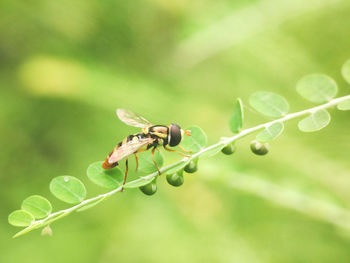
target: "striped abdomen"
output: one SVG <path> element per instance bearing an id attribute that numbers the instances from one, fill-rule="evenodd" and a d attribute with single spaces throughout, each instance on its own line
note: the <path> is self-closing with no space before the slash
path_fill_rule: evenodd
<path id="1" fill-rule="evenodd" d="M 117 166 L 118 166 L 118 162 L 113 163 L 109 163 L 109 159 L 111 155 L 112 155 L 114 151 L 118 149 L 122 144 L 122 142 L 120 142 L 115 148 L 106 158 L 103 164 L 102 165 L 103 168 L 106 169 L 111 169 Z"/>
<path id="2" fill-rule="evenodd" d="M 148 144 L 149 140 L 145 142 L 145 138 L 146 139 L 150 138 L 148 134 L 138 133 L 139 134 L 130 135 L 117 145 L 114 149 L 107 157 L 102 165 L 103 169 L 110 169 L 115 167 L 118 165 L 118 161 L 136 152 L 139 148 Z M 116 159 L 115 163 L 112 159 Z M 110 157 L 114 154 L 112 158 Z M 123 149 L 120 148 L 123 146 Z"/>

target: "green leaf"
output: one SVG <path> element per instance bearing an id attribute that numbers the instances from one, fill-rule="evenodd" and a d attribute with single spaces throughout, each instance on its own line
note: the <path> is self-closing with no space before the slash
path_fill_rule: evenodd
<path id="1" fill-rule="evenodd" d="M 26 211 L 22 210 L 17 210 L 13 212 L 8 216 L 8 223 L 14 226 L 23 227 L 28 226 L 35 220 L 33 215 Z"/>
<path id="2" fill-rule="evenodd" d="M 146 152 L 139 155 L 139 162 L 138 171 L 145 173 L 152 173 L 156 171 L 157 171 L 157 169 L 153 161 L 153 159 L 151 153 L 152 152 Z M 160 152 L 156 150 L 154 153 L 154 159 L 156 162 L 159 168 L 160 168 L 163 166 L 164 160 L 163 156 Z"/>
<path id="3" fill-rule="evenodd" d="M 193 154 L 199 151 L 205 147 L 207 143 L 207 137 L 203 130 L 200 127 L 196 126 L 192 126 L 186 129 L 191 131 L 191 136 L 183 136 L 185 137 L 182 142 L 181 145 L 187 150 L 191 150 Z"/>
<path id="4" fill-rule="evenodd" d="M 338 102 L 337 108 L 340 110 L 350 110 L 350 99 L 346 99 L 348 100 L 343 101 L 339 103 Z"/>
<path id="5" fill-rule="evenodd" d="M 127 188 L 138 188 L 138 187 L 146 185 L 153 181 L 156 178 L 154 177 L 149 177 L 147 178 L 143 177 L 139 177 L 141 178 L 132 181 L 125 184 L 124 186 L 125 190 Z"/>
<path id="6" fill-rule="evenodd" d="M 244 116 L 243 111 L 243 106 L 242 102 L 240 98 L 238 98 L 234 108 L 234 110 L 229 121 L 229 125 L 232 132 L 235 133 L 239 133 L 241 129 L 242 129 Z"/>
<path id="7" fill-rule="evenodd" d="M 296 91 L 304 98 L 312 102 L 319 103 L 326 102 L 334 98 L 337 93 L 337 85 L 335 81 L 327 75 L 319 74 L 313 74 L 303 77 L 297 84 Z"/>
<path id="8" fill-rule="evenodd" d="M 284 127 L 283 123 L 279 122 L 277 122 L 265 128 L 264 130 L 257 134 L 257 135 L 256 139 L 260 142 L 268 142 L 274 139 L 280 135 L 283 131 Z"/>
<path id="9" fill-rule="evenodd" d="M 301 131 L 306 132 L 310 132 L 317 131 L 325 127 L 329 124 L 331 118 L 330 117 L 329 113 L 325 110 L 320 110 L 311 114 L 307 117 L 303 119 L 298 123 L 298 127 Z"/>
<path id="10" fill-rule="evenodd" d="M 118 187 L 122 184 L 124 176 L 123 175 L 122 171 L 117 167 L 116 167 L 112 169 L 103 169 L 102 167 L 102 163 L 104 162 L 96 162 L 91 164 L 90 164 L 87 170 L 87 175 L 90 180 L 94 183 L 102 187 L 109 189 L 113 189 Z"/>
<path id="11" fill-rule="evenodd" d="M 75 204 L 79 203 L 85 199 L 86 195 L 86 189 L 83 183 L 78 179 L 72 176 L 68 176 L 66 175 L 64 176 L 59 176 L 53 179 L 52 180 L 50 184 L 50 190 L 55 197 L 67 203 Z"/>
<path id="12" fill-rule="evenodd" d="M 277 118 L 281 117 L 287 114 L 289 110 L 289 105 L 286 99 L 283 97 L 277 94 L 269 92 L 260 91 L 255 93 L 250 96 L 249 101 L 250 105 L 257 111 L 265 115 L 270 117 Z"/>
<path id="13" fill-rule="evenodd" d="M 46 217 L 52 212 L 52 206 L 50 202 L 45 198 L 41 196 L 37 195 L 34 195 L 27 198 L 22 202 L 21 209 L 28 212 L 36 218 L 34 219 L 38 219 Z"/>
<path id="14" fill-rule="evenodd" d="M 342 75 L 346 81 L 350 84 L 350 60 L 347 60 L 342 67 L 342 71 L 341 69 Z"/>

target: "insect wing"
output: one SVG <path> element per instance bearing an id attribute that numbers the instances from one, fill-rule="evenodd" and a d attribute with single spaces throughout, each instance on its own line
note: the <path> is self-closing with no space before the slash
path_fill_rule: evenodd
<path id="1" fill-rule="evenodd" d="M 119 119 L 128 125 L 136 127 L 143 128 L 148 127 L 154 125 L 141 116 L 129 110 L 122 109 L 118 109 L 117 108 L 116 113 Z"/>
<path id="2" fill-rule="evenodd" d="M 154 139 L 150 138 L 143 138 L 145 139 L 132 140 L 126 143 L 115 149 L 110 157 L 109 156 L 108 163 L 110 163 L 111 164 L 117 162 L 122 159 L 135 152 L 140 148 L 154 142 Z"/>

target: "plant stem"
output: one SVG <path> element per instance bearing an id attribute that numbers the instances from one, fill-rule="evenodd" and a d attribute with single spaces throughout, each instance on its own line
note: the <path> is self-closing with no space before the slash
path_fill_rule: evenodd
<path id="1" fill-rule="evenodd" d="M 297 112 L 289 114 L 279 119 L 274 120 L 248 129 L 243 130 L 238 134 L 234 136 L 222 139 L 217 143 L 207 147 L 189 157 L 185 157 L 179 161 L 164 167 L 159 170 L 162 174 L 176 167 L 183 167 L 189 162 L 214 149 L 220 149 L 248 135 L 263 129 L 277 122 L 285 122 L 289 120 L 313 113 L 320 110 L 329 108 L 338 104 L 343 101 L 350 99 L 350 95 L 340 97 L 332 100 L 326 103 L 312 108 Z M 51 214 L 43 219 L 37 220 L 32 222 L 32 224 L 15 234 L 13 237 L 17 237 L 29 232 L 33 230 L 38 228 L 43 227 L 59 219 L 66 216 L 75 211 L 77 211 L 81 208 L 97 203 L 121 191 L 123 187 L 119 186 L 119 187 L 111 191 L 83 201 L 75 206 L 62 210 L 56 212 Z M 158 176 L 158 171 L 148 175 L 132 181 L 133 183 L 139 181 L 152 178 Z"/>

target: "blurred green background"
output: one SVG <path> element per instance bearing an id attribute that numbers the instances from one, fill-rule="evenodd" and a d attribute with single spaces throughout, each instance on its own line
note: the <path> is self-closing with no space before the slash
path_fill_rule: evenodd
<path id="1" fill-rule="evenodd" d="M 7 214 L 20 207 L 21 200 L 32 194 L 42 194 L 52 201 L 56 210 L 67 206 L 50 195 L 48 184 L 53 177 L 64 174 L 76 176 L 85 182 L 90 197 L 106 191 L 87 181 L 86 168 L 90 163 L 103 159 L 123 137 L 138 130 L 119 122 L 115 115 L 116 107 L 131 109 L 155 123 L 165 124 L 176 122 L 182 126 L 199 125 L 206 131 L 210 143 L 230 134 L 227 123 L 236 98 L 241 97 L 246 103 L 248 96 L 259 89 L 276 92 L 288 98 L 293 112 L 313 106 L 295 94 L 295 83 L 305 74 L 319 72 L 329 74 L 339 83 L 339 95 L 349 94 L 349 87 L 341 77 L 340 67 L 350 56 L 350 2 L 346 0 L 241 0 L 237 1 L 179 0 L 122 0 L 31 1 L 5 0 L 0 3 L 0 153 L 1 182 L 0 262 L 249 262 L 350 262 L 350 141 L 349 137 L 350 113 L 331 110 L 333 122 L 321 132 L 304 135 L 296 129 L 297 121 L 288 122 L 284 134 L 272 144 L 270 153 L 264 157 L 254 156 L 249 149 L 250 136 L 239 142 L 236 154 L 232 156 L 219 155 L 199 162 L 199 171 L 193 175 L 185 175 L 185 184 L 178 189 L 168 185 L 164 176 L 158 180 L 159 191 L 151 198 L 136 190 L 126 191 L 85 212 L 73 214 L 52 225 L 54 236 L 43 238 L 37 230 L 17 239 L 10 239 L 17 229 L 7 224 Z M 250 127 L 269 120 L 247 109 L 245 127 Z M 166 164 L 181 158 L 175 154 L 166 154 Z"/>

